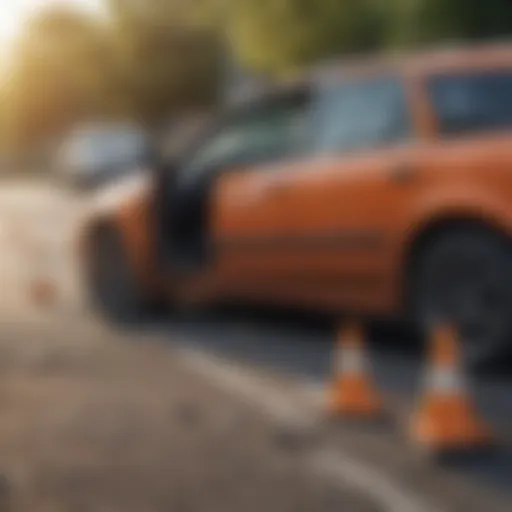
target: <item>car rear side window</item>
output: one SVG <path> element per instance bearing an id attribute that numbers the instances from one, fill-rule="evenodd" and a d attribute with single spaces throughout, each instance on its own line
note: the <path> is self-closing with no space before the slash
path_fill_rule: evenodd
<path id="1" fill-rule="evenodd" d="M 352 80 L 323 87 L 320 92 L 319 99 L 314 115 L 314 135 L 316 150 L 320 152 L 339 152 L 368 149 L 390 145 L 404 141 L 411 136 L 411 126 L 403 84 L 397 77 L 380 77 L 361 80 Z"/>
<path id="2" fill-rule="evenodd" d="M 512 127 L 512 68 L 507 70 L 475 71 L 453 74 L 447 74 L 432 76 L 428 81 L 428 90 L 438 121 L 439 132 L 446 135 L 463 134 L 477 132 L 493 131 Z"/>

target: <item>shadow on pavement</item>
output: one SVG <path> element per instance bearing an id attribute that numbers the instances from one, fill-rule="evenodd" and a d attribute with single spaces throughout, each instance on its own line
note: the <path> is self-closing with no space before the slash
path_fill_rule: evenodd
<path id="1" fill-rule="evenodd" d="M 512 447 L 497 447 L 488 454 L 481 454 L 472 458 L 459 461 L 451 465 L 453 470 L 469 478 L 476 480 L 479 485 L 483 483 L 503 493 L 512 495 L 512 489 L 510 485 L 512 481 Z"/>
<path id="2" fill-rule="evenodd" d="M 229 307 L 179 316 L 173 319 L 144 326 L 144 330 L 156 331 L 168 337 L 170 343 L 194 348 L 238 363 L 256 365 L 265 369 L 298 378 L 303 382 L 315 385 L 326 385 L 331 373 L 331 362 L 337 331 L 336 322 L 330 317 L 286 311 L 282 312 L 260 308 Z M 411 409 L 422 382 L 422 351 L 419 344 L 395 327 L 375 324 L 369 329 L 371 362 L 376 381 L 380 387 L 406 415 Z M 498 446 L 503 440 L 512 443 L 512 385 L 511 379 L 480 379 L 472 383 L 478 408 L 489 423 L 500 432 L 497 436 Z M 512 494 L 512 449 L 500 447 L 491 454 L 479 457 L 450 468 L 456 472 Z"/>

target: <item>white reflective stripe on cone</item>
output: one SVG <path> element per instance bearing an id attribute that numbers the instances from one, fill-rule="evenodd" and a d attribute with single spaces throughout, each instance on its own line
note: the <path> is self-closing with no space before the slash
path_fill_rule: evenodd
<path id="1" fill-rule="evenodd" d="M 365 357 L 360 349 L 350 348 L 343 348 L 338 350 L 337 363 L 337 370 L 342 373 L 359 373 L 364 371 L 367 367 L 367 363 Z"/>
<path id="2" fill-rule="evenodd" d="M 429 389 L 433 389 L 442 392 L 463 392 L 466 388 L 465 380 L 460 371 L 451 367 L 439 367 L 433 369 L 427 374 L 426 385 Z"/>

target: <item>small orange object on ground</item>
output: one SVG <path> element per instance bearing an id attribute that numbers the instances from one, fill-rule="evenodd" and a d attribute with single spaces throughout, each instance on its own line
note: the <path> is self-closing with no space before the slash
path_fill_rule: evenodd
<path id="1" fill-rule="evenodd" d="M 56 300 L 57 293 L 55 285 L 50 281 L 45 279 L 37 279 L 31 283 L 30 288 L 30 292 L 31 298 L 36 305 L 41 306 L 48 306 L 55 302 Z"/>
<path id="2" fill-rule="evenodd" d="M 330 412 L 334 417 L 339 415 L 357 419 L 374 419 L 381 416 L 382 410 L 382 400 L 373 383 L 370 375 L 368 360 L 364 346 L 364 336 L 362 328 L 359 324 L 351 324 L 340 331 L 335 357 L 336 365 L 335 370 L 336 374 L 331 393 L 329 408 Z"/>
<path id="3" fill-rule="evenodd" d="M 434 330 L 430 347 L 429 364 L 426 377 L 426 388 L 411 419 L 410 426 L 410 435 L 413 441 L 428 452 L 436 453 L 440 455 L 464 453 L 488 446 L 491 442 L 492 437 L 489 430 L 477 413 L 470 397 L 462 370 L 461 358 L 460 341 L 456 330 L 450 326 L 441 326 Z"/>

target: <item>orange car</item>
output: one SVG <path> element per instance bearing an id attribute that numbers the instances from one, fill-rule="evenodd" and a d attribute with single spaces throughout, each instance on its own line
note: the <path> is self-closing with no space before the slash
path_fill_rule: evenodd
<path id="1" fill-rule="evenodd" d="M 158 172 L 106 191 L 82 230 L 84 266 L 92 300 L 114 318 L 136 315 L 156 301 L 246 300 L 341 311 L 380 317 L 412 317 L 423 329 L 440 320 L 454 320 L 459 325 L 469 362 L 479 365 L 512 347 L 512 253 L 509 240 L 512 233 L 512 45 L 451 50 L 398 59 L 345 63 L 320 70 L 300 81 L 231 108 L 213 120 L 184 152 Z"/>

